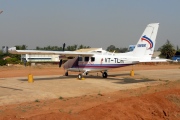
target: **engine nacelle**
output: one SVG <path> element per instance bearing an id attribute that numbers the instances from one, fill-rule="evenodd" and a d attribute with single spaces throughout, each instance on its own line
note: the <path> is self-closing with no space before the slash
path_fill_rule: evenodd
<path id="1" fill-rule="evenodd" d="M 60 59 L 65 60 L 69 60 L 67 59 L 69 58 L 64 55 L 59 55 L 59 60 L 62 60 Z"/>

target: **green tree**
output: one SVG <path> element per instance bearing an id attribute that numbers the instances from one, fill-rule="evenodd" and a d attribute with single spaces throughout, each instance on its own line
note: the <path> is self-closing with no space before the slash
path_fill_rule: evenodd
<path id="1" fill-rule="evenodd" d="M 17 45 L 15 46 L 17 50 L 26 50 L 28 46 L 24 45 Z"/>
<path id="2" fill-rule="evenodd" d="M 85 46 L 81 44 L 78 48 L 79 49 L 92 48 L 89 46 Z"/>
<path id="3" fill-rule="evenodd" d="M 109 48 L 108 46 L 106 50 L 110 52 L 122 53 L 127 52 L 128 52 L 128 48 L 117 48 L 113 45 L 110 45 Z"/>
<path id="4" fill-rule="evenodd" d="M 40 50 L 42 49 L 38 46 L 36 46 L 36 50 Z"/>
<path id="5" fill-rule="evenodd" d="M 106 50 L 110 52 L 113 52 L 117 50 L 115 46 L 114 45 L 110 45 L 109 48 L 108 46 Z"/>
<path id="6" fill-rule="evenodd" d="M 66 50 L 69 51 L 73 51 L 77 50 L 77 45 L 72 45 L 74 46 L 67 46 Z"/>
<path id="7" fill-rule="evenodd" d="M 128 48 L 120 48 L 119 51 L 121 53 L 123 53 L 128 52 Z"/>
<path id="8" fill-rule="evenodd" d="M 177 44 L 177 50 L 175 51 L 180 52 L 179 46 Z"/>
<path id="9" fill-rule="evenodd" d="M 165 44 L 159 48 L 160 52 L 161 52 L 160 57 L 167 58 L 165 59 L 170 59 L 175 55 L 176 51 L 174 48 L 174 47 L 170 42 L 168 39 Z"/>

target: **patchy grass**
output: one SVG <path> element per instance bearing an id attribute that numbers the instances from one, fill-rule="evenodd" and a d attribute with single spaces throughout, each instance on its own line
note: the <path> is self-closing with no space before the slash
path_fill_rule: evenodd
<path id="1" fill-rule="evenodd" d="M 72 112 L 72 110 L 68 110 L 70 111 L 67 113 L 71 114 Z"/>
<path id="2" fill-rule="evenodd" d="M 65 99 L 61 96 L 58 98 L 61 100 Z"/>
<path id="3" fill-rule="evenodd" d="M 27 111 L 23 109 L 22 112 L 26 112 Z"/>
<path id="4" fill-rule="evenodd" d="M 103 96 L 100 92 L 100 90 L 98 94 L 99 96 Z"/>
<path id="5" fill-rule="evenodd" d="M 40 100 L 36 99 L 35 102 L 40 102 Z"/>
<path id="6" fill-rule="evenodd" d="M 167 98 L 168 100 L 174 103 L 179 107 L 180 107 L 180 96 L 178 95 L 169 95 Z"/>
<path id="7" fill-rule="evenodd" d="M 64 110 L 63 109 L 59 109 L 59 112 L 64 112 Z"/>

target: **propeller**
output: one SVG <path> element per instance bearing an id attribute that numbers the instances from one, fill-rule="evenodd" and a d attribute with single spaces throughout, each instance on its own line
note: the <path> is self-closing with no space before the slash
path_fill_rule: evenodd
<path id="1" fill-rule="evenodd" d="M 65 42 L 63 45 L 63 52 L 65 48 Z"/>
<path id="2" fill-rule="evenodd" d="M 62 65 L 62 58 L 61 60 L 59 55 L 59 61 L 60 59 L 59 64 L 59 69 Z M 66 50 L 65 49 L 65 46 L 66 44 L 64 42 L 62 51 Z"/>
<path id="3" fill-rule="evenodd" d="M 62 63 L 62 58 L 59 63 L 59 69 L 61 67 Z"/>

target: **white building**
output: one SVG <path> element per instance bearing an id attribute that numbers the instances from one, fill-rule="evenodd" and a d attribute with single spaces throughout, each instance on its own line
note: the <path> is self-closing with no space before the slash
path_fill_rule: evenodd
<path id="1" fill-rule="evenodd" d="M 2 51 L 4 54 L 8 53 L 8 46 L 2 46 Z"/>

